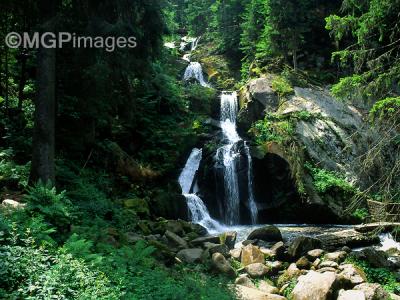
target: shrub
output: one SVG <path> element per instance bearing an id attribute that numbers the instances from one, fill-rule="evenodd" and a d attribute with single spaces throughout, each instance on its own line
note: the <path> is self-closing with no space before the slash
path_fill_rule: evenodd
<path id="1" fill-rule="evenodd" d="M 5 150 L 0 150 L 0 185 L 4 185 L 22 189 L 26 187 L 28 183 L 30 168 L 30 163 L 23 165 L 17 165 L 13 160 L 14 155 L 12 149 Z"/>
<path id="2" fill-rule="evenodd" d="M 399 123 L 398 115 L 399 117 L 400 111 L 400 97 L 396 97 L 394 98 L 387 98 L 379 101 L 375 103 L 370 111 L 370 117 L 372 121 L 381 120 L 379 121 L 384 121 L 390 119 L 392 119 Z"/>
<path id="3" fill-rule="evenodd" d="M 38 182 L 37 184 L 27 189 L 29 194 L 24 197 L 27 203 L 27 211 L 34 215 L 42 215 L 45 221 L 63 231 L 71 224 L 72 215 L 71 214 L 71 204 L 66 196 L 66 192 L 57 193 L 56 188 L 52 187 L 50 183 L 44 184 L 42 182 Z"/>
<path id="4" fill-rule="evenodd" d="M 309 163 L 305 163 L 305 168 L 309 170 L 313 178 L 313 182 L 315 187 L 318 192 L 322 194 L 327 192 L 333 189 L 338 189 L 348 193 L 353 194 L 356 192 L 356 188 L 346 181 L 346 179 L 336 172 L 332 172 L 327 170 L 314 167 Z"/>
<path id="5" fill-rule="evenodd" d="M 290 95 L 294 93 L 294 90 L 291 85 L 284 77 L 278 76 L 274 78 L 272 82 L 272 89 L 277 93 L 279 97 L 284 97 Z"/>

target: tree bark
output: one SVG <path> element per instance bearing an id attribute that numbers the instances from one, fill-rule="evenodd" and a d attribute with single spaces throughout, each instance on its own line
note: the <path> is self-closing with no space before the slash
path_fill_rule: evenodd
<path id="1" fill-rule="evenodd" d="M 38 51 L 37 58 L 38 63 L 37 70 L 37 97 L 35 103 L 34 126 L 32 163 L 30 181 L 31 183 L 40 180 L 45 183 L 50 182 L 55 185 L 55 165 L 54 161 L 55 145 L 55 83 L 56 49 L 46 49 L 41 47 Z M 51 25 L 46 25 L 46 30 L 50 31 L 55 27 Z"/>

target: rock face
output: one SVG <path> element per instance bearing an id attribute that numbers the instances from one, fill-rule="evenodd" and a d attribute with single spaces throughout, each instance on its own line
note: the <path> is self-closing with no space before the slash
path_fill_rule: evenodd
<path id="1" fill-rule="evenodd" d="M 313 249 L 319 248 L 321 245 L 321 241 L 317 239 L 309 237 L 303 236 L 299 236 L 292 241 L 288 249 L 288 253 L 291 257 L 296 258 L 300 257 L 304 255 L 309 251 Z"/>
<path id="2" fill-rule="evenodd" d="M 274 241 L 272 242 L 282 241 L 282 236 L 280 230 L 275 226 L 265 226 L 260 228 L 256 229 L 252 232 L 250 234 L 247 238 L 248 240 L 252 240 L 257 239 L 265 241 Z"/>
<path id="3" fill-rule="evenodd" d="M 249 244 L 242 249 L 241 258 L 241 262 L 243 266 L 246 266 L 250 264 L 257 263 L 264 263 L 265 260 L 264 255 L 260 250 L 259 248 L 251 244 Z"/>
<path id="4" fill-rule="evenodd" d="M 336 277 L 335 274 L 336 273 L 328 272 L 322 274 L 312 271 L 311 271 L 306 275 L 300 276 L 296 285 L 293 291 L 293 300 L 311 300 L 309 299 L 318 300 L 329 300 L 334 291 L 333 290 Z"/>
<path id="5" fill-rule="evenodd" d="M 291 138 L 299 146 L 295 153 L 288 153 L 279 143 L 267 142 L 253 151 L 255 176 L 254 181 L 256 192 L 256 198 L 259 202 L 260 214 L 279 219 L 287 221 L 294 221 L 299 222 L 307 220 L 316 223 L 328 223 L 343 222 L 347 223 L 352 220 L 346 211 L 348 198 L 337 195 L 332 196 L 319 193 L 313 184 L 313 179 L 310 173 L 303 165 L 298 165 L 293 158 L 305 158 L 318 164 L 319 168 L 343 174 L 348 181 L 362 187 L 367 186 L 373 183 L 374 174 L 365 174 L 357 169 L 357 159 L 368 151 L 369 142 L 376 140 L 376 133 L 363 118 L 363 113 L 354 107 L 335 99 L 327 89 L 294 87 L 294 95 L 286 96 L 284 100 L 278 98 L 273 88 L 274 76 L 269 75 L 264 78 L 252 79 L 240 92 L 239 130 L 247 132 L 256 121 L 264 119 L 266 112 L 276 114 L 277 120 L 286 119 L 291 120 L 295 134 Z M 308 197 L 307 202 L 302 203 L 300 197 L 288 191 L 290 187 L 282 185 L 275 194 L 270 192 L 271 186 L 267 186 L 266 182 L 271 182 L 276 176 L 256 171 L 260 164 L 262 170 L 267 165 L 278 171 L 296 174 L 300 169 L 305 190 Z M 283 207 L 290 207 L 291 214 L 289 219 L 288 210 L 279 210 Z M 292 196 L 280 197 L 281 193 Z M 279 172 L 274 172 L 280 176 L 285 176 Z M 305 117 L 296 118 L 303 113 Z"/>
<path id="6" fill-rule="evenodd" d="M 347 230 L 342 230 L 335 232 L 326 233 L 316 236 L 322 243 L 324 249 L 329 249 L 333 250 L 343 246 L 354 247 L 358 247 L 371 245 L 380 241 L 377 235 L 372 233 L 363 233 L 353 229 L 349 229 Z"/>
<path id="7" fill-rule="evenodd" d="M 216 253 L 212 255 L 212 264 L 216 271 L 217 271 L 231 278 L 234 278 L 236 275 L 235 271 L 229 263 L 222 254 L 218 253 Z"/>

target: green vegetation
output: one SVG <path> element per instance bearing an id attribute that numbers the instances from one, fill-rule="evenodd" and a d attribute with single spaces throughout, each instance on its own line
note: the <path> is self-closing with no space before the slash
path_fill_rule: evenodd
<path id="1" fill-rule="evenodd" d="M 277 93 L 280 98 L 290 95 L 294 93 L 294 91 L 292 87 L 288 81 L 283 77 L 279 76 L 278 76 L 274 78 L 272 82 L 272 89 Z"/>
<path id="2" fill-rule="evenodd" d="M 389 121 L 391 119 L 395 122 L 399 122 L 400 106 L 400 97 L 394 97 L 396 98 L 391 97 L 393 98 L 387 98 L 376 102 L 373 106 L 370 111 L 370 118 L 373 120 L 379 120 L 385 122 Z"/>
<path id="3" fill-rule="evenodd" d="M 347 263 L 353 264 L 361 269 L 366 274 L 368 282 L 381 284 L 386 291 L 397 294 L 400 292 L 400 285 L 397 280 L 394 273 L 387 269 L 383 268 L 375 268 L 371 267 L 369 263 L 365 261 L 360 260 L 354 257 L 350 256 L 344 261 Z"/>

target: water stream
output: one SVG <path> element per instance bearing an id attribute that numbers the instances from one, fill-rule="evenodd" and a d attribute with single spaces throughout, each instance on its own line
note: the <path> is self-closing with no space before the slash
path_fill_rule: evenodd
<path id="1" fill-rule="evenodd" d="M 220 120 L 224 141 L 224 145 L 218 149 L 216 155 L 217 165 L 223 166 L 223 170 L 225 202 L 221 207 L 221 215 L 224 216 L 224 220 L 227 225 L 238 225 L 240 222 L 240 200 L 239 181 L 237 169 L 238 167 L 238 161 L 242 155 L 241 151 L 240 144 L 244 144 L 245 155 L 247 156 L 248 168 L 247 180 L 248 182 L 248 193 L 247 206 L 250 211 L 252 224 L 257 223 L 257 208 L 253 193 L 252 178 L 252 160 L 250 155 L 250 151 L 246 143 L 243 142 L 236 130 L 236 120 L 238 112 L 238 101 L 236 92 L 223 92 L 221 95 L 221 116 Z"/>
<path id="2" fill-rule="evenodd" d="M 178 181 L 182 189 L 182 193 L 186 198 L 191 219 L 192 222 L 201 225 L 207 229 L 209 233 L 223 232 L 226 228 L 221 224 L 215 220 L 211 218 L 207 208 L 201 198 L 196 194 L 197 190 L 195 183 L 195 177 L 200 165 L 202 158 L 202 150 L 200 149 L 194 148 L 191 153 L 186 163 L 184 168 L 181 173 Z"/>

